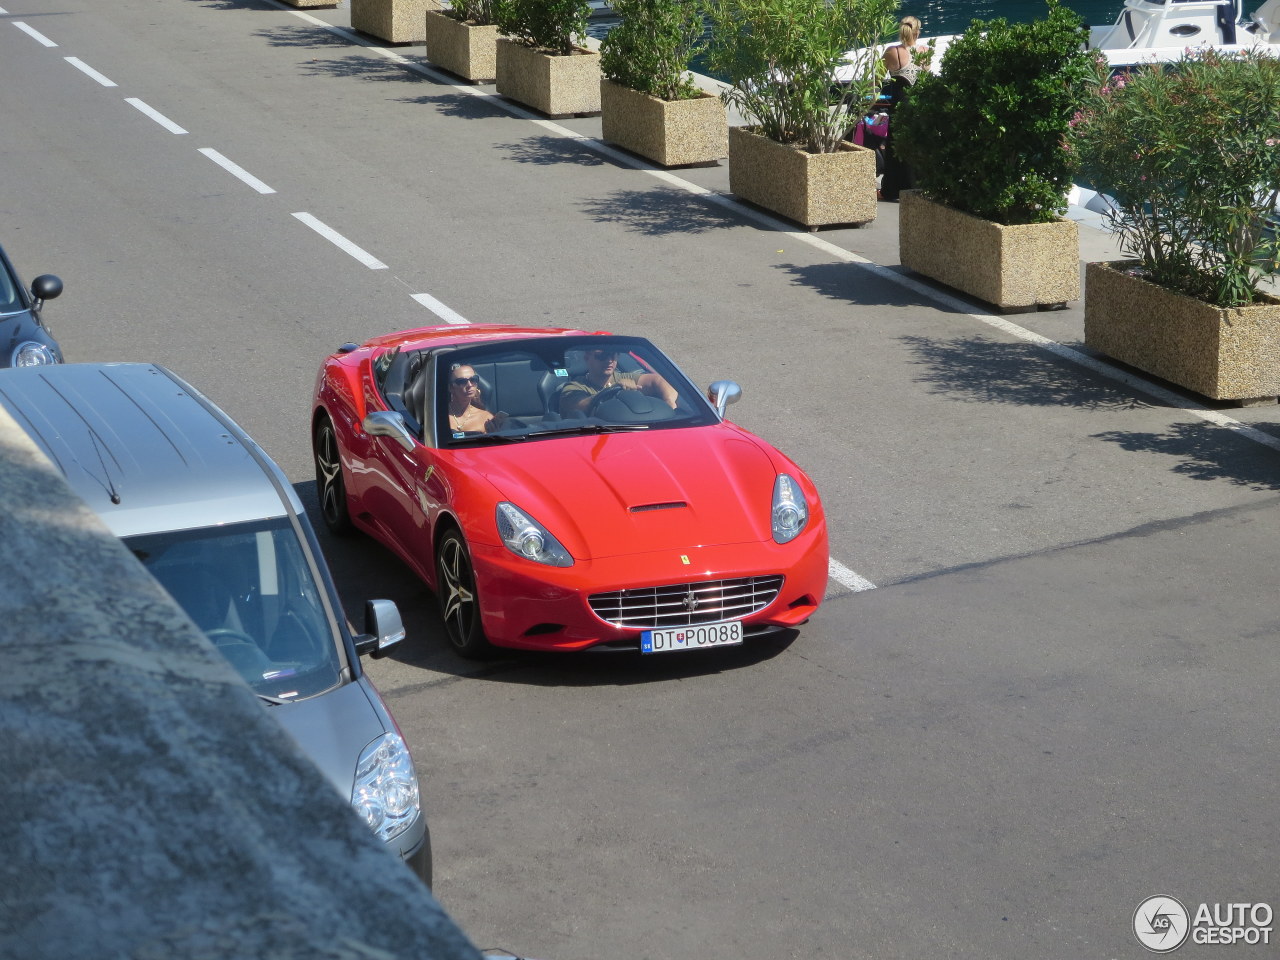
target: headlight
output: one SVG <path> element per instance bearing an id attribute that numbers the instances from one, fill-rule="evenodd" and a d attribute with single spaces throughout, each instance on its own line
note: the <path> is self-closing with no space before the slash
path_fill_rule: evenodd
<path id="1" fill-rule="evenodd" d="M 774 487 L 771 518 L 773 537 L 777 543 L 787 543 L 799 535 L 807 523 L 809 514 L 807 503 L 798 483 L 790 475 L 783 473 L 778 475 Z"/>
<path id="2" fill-rule="evenodd" d="M 12 367 L 25 367 L 57 364 L 59 360 L 53 350 L 44 344 L 33 341 L 26 341 L 19 345 L 12 355 Z"/>
<path id="3" fill-rule="evenodd" d="M 397 733 L 388 733 L 366 747 L 358 761 L 351 799 L 352 806 L 381 840 L 388 841 L 405 831 L 415 821 L 420 809 L 419 787 L 412 759 L 402 738 Z"/>
<path id="4" fill-rule="evenodd" d="M 574 561 L 571 555 L 545 528 L 509 502 L 502 502 L 497 505 L 496 516 L 498 533 L 509 550 L 518 555 L 535 562 L 561 567 L 573 566 Z"/>

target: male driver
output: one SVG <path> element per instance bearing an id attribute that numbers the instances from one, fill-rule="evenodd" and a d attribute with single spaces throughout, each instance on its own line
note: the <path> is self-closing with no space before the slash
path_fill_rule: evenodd
<path id="1" fill-rule="evenodd" d="M 611 349 L 589 348 L 584 351 L 586 373 L 570 381 L 562 390 L 559 403 L 561 416 L 569 416 L 578 413 L 585 413 L 596 395 L 608 388 L 618 386 L 628 389 L 637 389 L 650 396 L 660 399 L 673 409 L 677 405 L 678 393 L 660 374 L 647 372 L 620 372 L 617 367 L 617 351 Z"/>

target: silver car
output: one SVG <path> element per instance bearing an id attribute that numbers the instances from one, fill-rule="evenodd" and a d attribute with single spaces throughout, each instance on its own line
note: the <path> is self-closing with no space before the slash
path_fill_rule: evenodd
<path id="1" fill-rule="evenodd" d="M 359 661 L 362 654 L 380 657 L 405 635 L 395 603 L 379 599 L 366 604 L 365 634 L 352 635 L 301 501 L 279 468 L 223 411 L 167 369 L 156 365 L 95 363 L 0 369 L 0 401 L 62 471 L 70 484 L 130 549 L 210 639 L 379 837 L 429 885 L 431 880 L 431 846 L 413 762 L 394 721 Z"/>

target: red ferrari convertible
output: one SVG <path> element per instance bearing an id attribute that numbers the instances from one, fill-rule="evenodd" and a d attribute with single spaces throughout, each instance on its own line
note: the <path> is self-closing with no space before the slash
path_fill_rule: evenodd
<path id="1" fill-rule="evenodd" d="M 817 490 L 797 465 L 765 441 L 724 419 L 725 407 L 741 394 L 736 383 L 718 380 L 706 396 L 645 338 L 566 330 L 479 325 L 418 328 L 344 346 L 325 361 L 317 379 L 311 434 L 323 519 L 335 535 L 361 529 L 391 548 L 435 591 L 449 638 L 459 654 L 476 658 L 495 646 L 543 650 L 638 649 L 646 654 L 743 643 L 744 638 L 803 623 L 822 603 L 828 576 L 827 530 Z"/>

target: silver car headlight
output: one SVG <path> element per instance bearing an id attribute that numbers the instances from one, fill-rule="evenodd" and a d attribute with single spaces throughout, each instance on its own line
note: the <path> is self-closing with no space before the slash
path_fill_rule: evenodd
<path id="1" fill-rule="evenodd" d="M 496 514 L 498 533 L 506 547 L 517 555 L 536 562 L 559 567 L 573 566 L 574 560 L 566 549 L 540 524 L 509 502 L 502 502 L 497 505 Z"/>
<path id="2" fill-rule="evenodd" d="M 402 738 L 397 733 L 387 733 L 366 747 L 358 760 L 351 801 L 353 807 L 380 840 L 388 841 L 403 833 L 416 819 L 420 810 L 419 786 L 411 756 Z"/>
<path id="3" fill-rule="evenodd" d="M 771 521 L 774 540 L 780 544 L 789 542 L 801 533 L 807 523 L 809 516 L 808 506 L 798 483 L 788 474 L 780 473 L 775 480 L 772 504 Z"/>
<path id="4" fill-rule="evenodd" d="M 14 351 L 11 358 L 11 365 L 15 367 L 26 367 L 57 364 L 59 360 L 53 350 L 45 344 L 33 341 L 24 341 Z"/>

